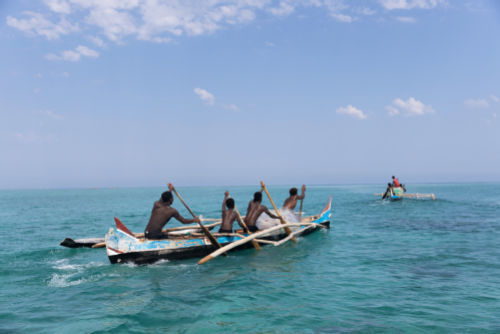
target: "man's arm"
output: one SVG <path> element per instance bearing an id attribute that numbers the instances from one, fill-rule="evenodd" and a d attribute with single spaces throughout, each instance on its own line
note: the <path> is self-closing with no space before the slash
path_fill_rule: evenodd
<path id="1" fill-rule="evenodd" d="M 184 224 L 190 224 L 194 222 L 200 222 L 200 219 L 197 217 L 196 217 L 193 219 L 187 219 L 183 217 L 179 214 L 177 210 L 173 209 L 174 211 L 173 215 L 172 213 L 172 217 L 173 217 L 177 220 Z"/>
<path id="2" fill-rule="evenodd" d="M 246 231 L 245 225 L 241 223 L 239 219 L 238 218 L 238 214 L 237 216 L 236 212 L 233 212 L 232 221 L 233 223 L 235 219 L 236 220 L 238 224 L 242 229 Z"/>
<path id="3" fill-rule="evenodd" d="M 226 201 L 229 197 L 229 191 L 225 191 L 223 203 L 222 201 L 222 212 L 224 213 L 226 210 Z"/>
<path id="4" fill-rule="evenodd" d="M 305 193 L 306 187 L 304 184 L 302 187 L 302 194 L 296 198 L 300 199 L 298 200 L 301 200 L 305 198 Z"/>
<path id="5" fill-rule="evenodd" d="M 264 211 L 267 215 L 274 219 L 280 219 L 279 216 L 277 216 L 273 214 L 269 211 L 267 207 L 264 207 L 265 210 Z"/>

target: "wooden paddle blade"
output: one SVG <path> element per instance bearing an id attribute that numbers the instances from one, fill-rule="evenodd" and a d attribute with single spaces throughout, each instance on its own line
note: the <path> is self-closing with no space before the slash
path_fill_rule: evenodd
<path id="1" fill-rule="evenodd" d="M 198 265 L 204 264 L 205 263 L 213 259 L 215 257 L 210 256 L 212 255 L 207 255 L 207 256 L 203 258 L 199 261 L 198 260 Z"/>

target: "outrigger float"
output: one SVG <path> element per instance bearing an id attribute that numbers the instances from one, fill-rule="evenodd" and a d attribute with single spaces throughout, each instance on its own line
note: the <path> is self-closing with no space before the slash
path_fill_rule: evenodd
<path id="1" fill-rule="evenodd" d="M 415 199 L 429 199 L 436 200 L 435 194 L 434 193 L 422 194 L 423 193 L 408 194 L 403 192 L 402 188 L 395 188 L 387 198 L 388 199 L 392 201 L 395 201 L 400 200 L 404 198 Z M 373 195 L 378 196 L 383 196 L 383 193 L 376 193 Z"/>
<path id="2" fill-rule="evenodd" d="M 237 250 L 254 247 L 251 242 L 255 241 L 260 244 L 278 246 L 295 237 L 308 235 L 323 228 L 329 229 L 331 213 L 331 197 L 325 208 L 319 215 L 306 217 L 297 223 L 286 223 L 274 226 L 251 234 L 241 233 L 232 233 L 224 234 L 216 233 L 212 234 L 219 245 L 215 245 L 205 234 L 191 231 L 174 234 L 169 233 L 168 239 L 151 240 L 139 237 L 132 233 L 119 219 L 115 217 L 116 229 L 111 228 L 105 238 L 105 244 L 108 257 L 111 263 L 124 263 L 129 262 L 137 264 L 150 264 L 162 259 L 174 260 L 205 257 L 198 262 L 201 264 L 229 251 Z"/>

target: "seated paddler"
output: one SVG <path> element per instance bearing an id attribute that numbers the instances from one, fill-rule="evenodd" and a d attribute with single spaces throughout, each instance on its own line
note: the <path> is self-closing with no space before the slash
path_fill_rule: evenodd
<path id="1" fill-rule="evenodd" d="M 224 199 L 222 205 L 222 221 L 221 226 L 218 232 L 221 233 L 233 233 L 233 223 L 239 219 L 234 209 L 235 205 L 235 200 L 229 197 L 229 192 L 226 190 Z M 238 221 L 238 224 L 243 228 L 242 224 Z"/>
<path id="2" fill-rule="evenodd" d="M 293 211 L 295 208 L 297 204 L 298 200 L 301 200 L 305 198 L 305 192 L 306 188 L 303 184 L 301 195 L 298 195 L 298 191 L 295 187 L 290 189 L 289 191 L 289 195 L 290 195 L 285 201 L 283 205 L 283 209 L 287 209 Z"/>
<path id="3" fill-rule="evenodd" d="M 279 217 L 273 214 L 269 211 L 267 207 L 261 204 L 262 200 L 262 192 L 255 192 L 253 200 L 249 202 L 246 214 L 244 221 L 248 228 L 250 232 L 256 232 L 258 229 L 256 223 L 259 217 L 264 213 L 270 217 L 274 219 L 279 219 Z"/>
<path id="4" fill-rule="evenodd" d="M 160 200 L 155 202 L 152 210 L 150 219 L 146 227 L 144 234 L 147 239 L 160 239 L 165 238 L 168 236 L 162 232 L 162 228 L 167 224 L 172 217 L 184 224 L 188 224 L 196 222 L 200 222 L 199 218 L 197 217 L 193 219 L 187 219 L 181 216 L 177 210 L 171 206 L 173 202 L 172 187 L 169 183 L 169 191 L 163 192 L 161 196 Z"/>

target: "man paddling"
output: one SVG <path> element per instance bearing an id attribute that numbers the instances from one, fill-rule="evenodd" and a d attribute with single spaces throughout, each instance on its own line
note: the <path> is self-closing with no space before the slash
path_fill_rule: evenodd
<path id="1" fill-rule="evenodd" d="M 262 213 L 266 213 L 270 217 L 274 219 L 279 219 L 279 217 L 273 214 L 269 211 L 267 207 L 261 204 L 262 200 L 262 192 L 255 192 L 253 200 L 249 202 L 246 215 L 244 221 L 248 228 L 250 232 L 256 232 L 258 229 L 256 225 L 257 220 Z"/>
<path id="2" fill-rule="evenodd" d="M 173 203 L 172 186 L 169 184 L 170 191 L 162 192 L 161 199 L 155 202 L 152 210 L 150 219 L 146 227 L 144 234 L 147 239 L 160 239 L 168 237 L 162 233 L 162 229 L 169 221 L 172 217 L 184 224 L 189 224 L 195 222 L 199 223 L 200 219 L 197 217 L 193 219 L 187 219 L 181 216 L 177 210 L 171 207 L 172 203 Z"/>
<path id="3" fill-rule="evenodd" d="M 298 192 L 297 188 L 291 188 L 289 191 L 290 196 L 286 199 L 283 205 L 283 209 L 288 209 L 293 211 L 295 208 L 297 204 L 298 200 L 301 200 L 305 198 L 305 192 L 306 188 L 304 184 L 302 187 L 302 194 L 298 196 Z"/>
<path id="4" fill-rule="evenodd" d="M 229 197 L 229 192 L 226 190 L 224 199 L 222 205 L 222 223 L 218 233 L 233 233 L 233 224 L 235 220 L 237 221 L 238 216 L 234 210 L 235 204 L 235 200 Z M 242 224 L 238 220 L 238 224 L 243 228 L 244 228 Z"/>

